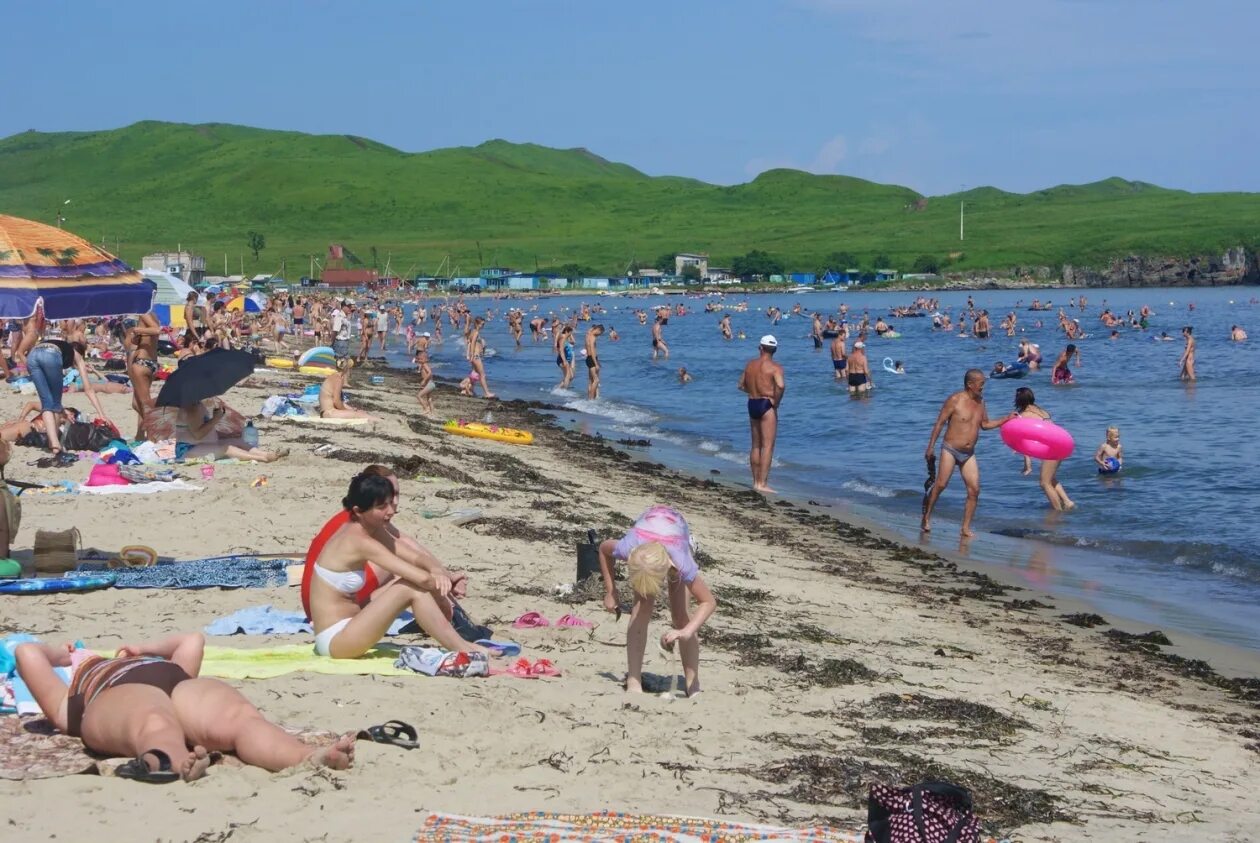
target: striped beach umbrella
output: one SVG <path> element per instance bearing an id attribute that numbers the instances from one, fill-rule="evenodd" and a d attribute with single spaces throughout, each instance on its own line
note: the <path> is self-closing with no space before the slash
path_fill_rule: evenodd
<path id="1" fill-rule="evenodd" d="M 45 317 L 54 320 L 148 313 L 153 303 L 156 286 L 112 254 L 62 229 L 17 217 L 0 214 L 0 318 L 20 319 L 32 316 L 42 302 Z"/>
<path id="2" fill-rule="evenodd" d="M 230 312 L 243 311 L 247 313 L 254 313 L 261 312 L 262 309 L 257 302 L 252 299 L 245 296 L 238 296 L 227 302 L 226 309 Z"/>

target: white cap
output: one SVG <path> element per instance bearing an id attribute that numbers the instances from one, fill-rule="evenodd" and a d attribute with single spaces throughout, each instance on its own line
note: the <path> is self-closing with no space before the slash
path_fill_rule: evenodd
<path id="1" fill-rule="evenodd" d="M 767 334 L 760 338 L 759 345 L 772 348 L 777 348 L 777 340 L 772 334 Z"/>
<path id="2" fill-rule="evenodd" d="M 856 349 L 864 348 L 865 347 L 865 343 L 861 341 L 857 341 L 854 345 L 853 347 Z"/>
<path id="3" fill-rule="evenodd" d="M 431 336 L 430 332 L 422 332 L 421 336 L 426 338 L 431 337 Z"/>

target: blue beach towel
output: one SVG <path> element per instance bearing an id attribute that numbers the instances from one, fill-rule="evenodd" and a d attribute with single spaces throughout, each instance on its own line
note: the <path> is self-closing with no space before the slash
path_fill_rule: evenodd
<path id="1" fill-rule="evenodd" d="M 204 628 L 204 634 L 218 636 L 241 634 L 259 635 L 264 634 L 313 634 L 313 627 L 301 612 L 275 609 L 269 604 L 242 609 L 225 617 L 217 619 Z M 414 619 L 412 613 L 408 611 L 403 613 L 390 625 L 387 635 L 397 635 L 409 627 L 418 630 L 413 624 Z"/>

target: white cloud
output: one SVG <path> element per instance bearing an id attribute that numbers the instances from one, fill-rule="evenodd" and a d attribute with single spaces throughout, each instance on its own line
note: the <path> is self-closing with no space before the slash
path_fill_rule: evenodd
<path id="1" fill-rule="evenodd" d="M 848 147 L 846 139 L 843 135 L 837 135 L 824 143 L 816 154 L 809 168 L 810 173 L 831 174 L 835 173 L 840 163 L 846 159 Z"/>

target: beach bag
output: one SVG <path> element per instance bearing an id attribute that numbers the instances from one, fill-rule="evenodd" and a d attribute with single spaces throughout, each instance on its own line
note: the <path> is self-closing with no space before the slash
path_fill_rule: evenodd
<path id="1" fill-rule="evenodd" d="M 968 790 L 947 782 L 926 781 L 909 788 L 895 788 L 881 784 L 871 784 L 868 801 L 868 830 L 865 837 L 866 843 L 976 843 L 979 839 L 979 821 L 972 812 L 972 800 Z"/>
<path id="2" fill-rule="evenodd" d="M 11 492 L 6 484 L 0 483 L 0 497 L 3 501 L 3 517 L 5 517 L 8 529 L 8 539 L 10 543 L 14 541 L 20 526 L 22 512 L 20 499 Z"/>
<path id="3" fill-rule="evenodd" d="M 64 531 L 37 530 L 33 550 L 34 566 L 37 574 L 63 574 L 78 567 L 77 551 L 81 543 L 81 535 L 75 527 Z"/>
<path id="4" fill-rule="evenodd" d="M 98 464 L 93 466 L 89 475 L 84 485 L 90 487 L 116 485 L 129 485 L 130 481 L 120 475 L 120 466 L 116 464 Z"/>
<path id="5" fill-rule="evenodd" d="M 31 429 L 28 433 L 17 439 L 16 444 L 23 446 L 45 449 L 49 448 L 49 440 L 46 433 Z"/>
<path id="6" fill-rule="evenodd" d="M 62 439 L 63 448 L 68 451 L 88 451 L 99 452 L 108 446 L 115 438 L 119 438 L 119 432 L 111 425 L 99 420 L 93 423 L 81 422 L 72 422 L 68 424 Z"/>

